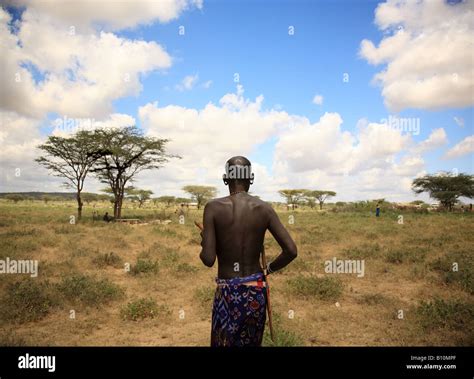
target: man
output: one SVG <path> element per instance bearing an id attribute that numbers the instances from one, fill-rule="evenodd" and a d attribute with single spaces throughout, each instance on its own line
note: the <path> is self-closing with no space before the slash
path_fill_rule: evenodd
<path id="1" fill-rule="evenodd" d="M 226 173 L 223 178 L 224 184 L 229 186 L 230 195 L 208 202 L 204 210 L 204 229 L 201 234 L 202 238 L 200 258 L 206 266 L 212 267 L 217 257 L 218 269 L 217 287 L 213 304 L 211 336 L 211 346 L 261 346 L 266 317 L 265 313 L 267 298 L 262 269 L 259 261 L 266 230 L 269 230 L 283 250 L 276 259 L 268 264 L 267 271 L 271 273 L 281 269 L 290 263 L 297 255 L 296 245 L 271 206 L 263 201 L 248 194 L 249 187 L 253 182 L 254 176 L 251 172 L 251 162 L 246 158 L 239 155 L 228 160 L 226 164 Z"/>

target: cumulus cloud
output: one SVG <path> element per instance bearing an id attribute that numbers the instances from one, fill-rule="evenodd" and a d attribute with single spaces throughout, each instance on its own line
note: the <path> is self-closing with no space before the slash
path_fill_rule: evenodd
<path id="1" fill-rule="evenodd" d="M 160 176 L 164 181 L 168 180 L 168 187 L 179 188 L 187 184 L 197 183 L 204 184 L 215 183 L 222 175 L 226 160 L 234 155 L 248 155 L 260 144 L 265 141 L 290 122 L 290 117 L 286 112 L 268 111 L 262 109 L 263 96 L 258 96 L 255 100 L 245 99 L 243 86 L 238 86 L 236 93 L 230 93 L 225 95 L 220 99 L 219 104 L 208 103 L 203 109 L 195 109 L 172 105 L 161 107 L 157 102 L 147 104 L 139 108 L 139 116 L 141 124 L 149 135 L 170 139 L 168 150 L 172 153 L 180 155 L 183 159 L 171 162 L 161 170 Z M 167 187 L 163 182 L 159 185 Z"/>
<path id="2" fill-rule="evenodd" d="M 168 148 L 171 153 L 182 155 L 182 159 L 173 161 L 154 174 L 140 176 L 140 183 L 153 188 L 159 187 L 161 193 L 176 194 L 176 189 L 191 183 L 214 185 L 220 189 L 220 194 L 224 195 L 226 190 L 220 180 L 225 162 L 231 155 L 251 155 L 260 145 L 270 141 L 276 141 L 272 168 L 258 161 L 253 162 L 256 179 L 252 190 L 268 200 L 279 200 L 278 190 L 284 188 L 322 188 L 335 190 L 342 199 L 350 199 L 391 196 L 396 199 L 401 194 L 409 197 L 411 179 L 424 169 L 424 160 L 419 156 L 408 151 L 413 142 L 409 136 L 384 124 L 369 122 L 360 122 L 354 133 L 342 130 L 343 119 L 338 113 L 326 113 L 317 121 L 313 123 L 305 117 L 274 109 L 264 109 L 262 95 L 252 100 L 245 98 L 243 87 L 238 85 L 236 92 L 224 95 L 217 104 L 210 103 L 201 109 L 188 108 L 171 105 L 162 107 L 156 102 L 147 104 L 139 109 L 139 119 L 149 135 L 171 139 Z M 404 156 L 397 160 L 399 154 Z"/>
<path id="3" fill-rule="evenodd" d="M 182 80 L 176 87 L 177 90 L 182 91 L 191 90 L 196 84 L 197 83 L 199 78 L 197 74 L 193 75 L 191 75 L 185 76 Z"/>
<path id="4" fill-rule="evenodd" d="M 376 65 L 385 64 L 385 68 L 374 76 L 374 82 L 381 86 L 386 106 L 396 112 L 406 108 L 431 109 L 466 107 L 474 104 L 474 78 L 472 69 L 474 41 L 474 3 L 470 1 L 453 4 L 441 0 L 425 1 L 407 1 L 389 0 L 378 6 L 375 12 L 375 22 L 385 35 L 377 47 L 371 40 L 364 39 L 360 46 L 360 55 L 371 64 Z"/>
<path id="5" fill-rule="evenodd" d="M 447 134 L 443 128 L 438 128 L 433 130 L 427 139 L 418 143 L 416 147 L 415 146 L 415 151 L 420 153 L 426 151 L 438 148 L 448 143 Z"/>
<path id="6" fill-rule="evenodd" d="M 0 47 L 3 66 L 2 75 L 2 94 L 0 98 L 0 107 L 26 116 L 40 118 L 49 112 L 54 112 L 72 117 L 104 117 L 112 111 L 112 101 L 121 97 L 138 94 L 141 89 L 140 76 L 150 71 L 169 68 L 171 64 L 171 56 L 157 43 L 122 38 L 112 33 L 78 34 L 70 34 L 69 30 L 45 19 L 35 12 L 28 9 L 24 12 L 17 34 L 13 32 L 9 26 L 12 17 L 2 9 L 0 13 L 0 37 L 4 42 Z"/>
<path id="7" fill-rule="evenodd" d="M 453 159 L 458 158 L 464 155 L 474 153 L 474 135 L 472 135 L 465 138 L 460 142 L 446 152 L 444 156 L 447 159 Z"/>
<path id="8" fill-rule="evenodd" d="M 323 96 L 321 95 L 315 95 L 313 98 L 312 103 L 316 105 L 322 105 L 323 103 Z"/>
<path id="9" fill-rule="evenodd" d="M 97 120 L 93 118 L 71 118 L 64 116 L 61 118 L 56 118 L 52 123 L 53 129 L 51 133 L 52 135 L 66 137 L 81 130 L 90 130 L 108 128 L 120 128 L 132 126 L 136 126 L 136 122 L 135 118 L 127 114 L 114 113 L 102 120 Z"/>
<path id="10" fill-rule="evenodd" d="M 62 180 L 58 178 L 50 177 L 47 171 L 38 166 L 34 161 L 39 152 L 36 147 L 45 140 L 40 134 L 39 129 L 42 124 L 40 120 L 22 116 L 12 112 L 8 112 L 0 111 L 0 143 L 2 148 L 0 150 L 0 191 L 4 192 L 13 191 L 23 191 L 42 190 L 57 191 L 61 184 Z"/>
<path id="11" fill-rule="evenodd" d="M 325 113 L 318 122 L 311 124 L 307 118 L 294 127 L 282 133 L 276 145 L 276 152 L 275 156 L 278 166 L 280 161 L 287 161 L 281 165 L 296 173 L 317 170 L 327 171 L 336 174 L 355 173 L 368 167 L 377 167 L 384 168 L 392 162 L 396 153 L 409 146 L 411 137 L 384 124 L 372 123 L 360 123 L 357 134 L 342 130 L 342 117 L 337 113 Z"/>
<path id="12" fill-rule="evenodd" d="M 7 2 L 15 6 L 25 6 L 36 12 L 62 22 L 68 25 L 75 25 L 80 28 L 86 28 L 92 26 L 99 26 L 111 30 L 117 30 L 134 27 L 141 24 L 149 24 L 155 21 L 165 23 L 178 18 L 183 11 L 194 8 L 202 9 L 202 0 L 146 0 L 128 1 L 102 0 L 98 2 L 87 0 L 63 0 L 59 5 L 57 1 L 29 0 L 11 0 Z"/>

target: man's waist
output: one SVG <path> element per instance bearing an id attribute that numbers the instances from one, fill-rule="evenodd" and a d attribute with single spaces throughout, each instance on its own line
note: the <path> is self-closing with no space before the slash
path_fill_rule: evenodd
<path id="1" fill-rule="evenodd" d="M 240 284 L 251 286 L 265 286 L 264 277 L 263 273 L 259 272 L 243 277 L 225 278 L 227 279 L 220 278 L 216 278 L 216 281 L 217 285 L 242 285 Z"/>

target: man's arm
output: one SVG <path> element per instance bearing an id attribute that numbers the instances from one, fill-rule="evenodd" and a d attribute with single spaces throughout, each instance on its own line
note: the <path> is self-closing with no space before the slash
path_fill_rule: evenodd
<path id="1" fill-rule="evenodd" d="M 205 205 L 203 220 L 204 228 L 202 232 L 201 231 L 202 243 L 201 241 L 202 250 L 200 254 L 200 258 L 205 265 L 209 267 L 212 267 L 216 259 L 216 241 L 213 210 L 212 201 Z"/>
<path id="2" fill-rule="evenodd" d="M 270 215 L 269 224 L 268 228 L 271 233 L 282 249 L 282 251 L 278 257 L 269 264 L 269 271 L 272 272 L 282 269 L 286 266 L 293 260 L 297 257 L 297 249 L 296 245 L 288 232 L 281 222 L 279 218 L 274 209 L 270 207 Z"/>

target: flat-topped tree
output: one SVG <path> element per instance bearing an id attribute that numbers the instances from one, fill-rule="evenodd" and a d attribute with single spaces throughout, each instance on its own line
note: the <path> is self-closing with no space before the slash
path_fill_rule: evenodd
<path id="1" fill-rule="evenodd" d="M 282 189 L 284 190 L 279 190 L 278 192 L 281 196 L 285 198 L 288 205 L 294 206 L 298 205 L 303 197 L 307 190 L 303 189 Z"/>
<path id="2" fill-rule="evenodd" d="M 166 196 L 161 196 L 155 199 L 158 202 L 165 203 L 168 207 L 175 203 L 176 199 L 174 196 L 170 196 L 164 195 Z"/>
<path id="3" fill-rule="evenodd" d="M 96 161 L 92 171 L 95 172 L 99 180 L 103 183 L 108 184 L 114 197 L 114 218 L 121 218 L 122 205 L 125 192 L 126 185 L 132 181 L 134 177 L 142 171 L 161 168 L 163 164 L 173 157 L 180 157 L 173 155 L 167 155 L 165 147 L 169 140 L 150 137 L 145 137 L 141 131 L 135 126 L 115 129 L 100 129 L 95 131 L 96 138 L 102 147 L 108 154 L 103 156 Z"/>
<path id="4" fill-rule="evenodd" d="M 96 161 L 105 154 L 94 138 L 94 133 L 87 131 L 80 131 L 69 137 L 49 136 L 47 142 L 37 147 L 45 153 L 34 160 L 47 168 L 54 175 L 65 179 L 64 185 L 68 188 L 74 188 L 76 192 L 78 219 L 81 219 L 83 204 L 81 196 L 85 179 Z"/>
<path id="5" fill-rule="evenodd" d="M 472 199 L 474 196 L 474 175 L 470 175 L 462 173 L 456 175 L 451 173 L 442 172 L 434 175 L 427 175 L 414 179 L 412 184 L 412 188 L 415 193 L 419 194 L 423 192 L 427 192 L 431 198 L 438 200 L 446 210 L 451 211 L 456 203 L 457 203 L 460 197 L 464 197 Z"/>
<path id="6" fill-rule="evenodd" d="M 188 185 L 184 187 L 183 186 L 182 190 L 190 194 L 197 203 L 198 210 L 203 205 L 209 200 L 215 197 L 217 193 L 217 189 L 215 187 L 211 186 L 192 185 Z"/>
<path id="7" fill-rule="evenodd" d="M 142 189 L 136 188 L 132 186 L 128 186 L 130 187 L 125 188 L 126 197 L 134 201 L 137 201 L 140 209 L 144 203 L 148 200 L 150 200 L 151 196 L 153 193 L 153 191 L 149 190 Z"/>
<path id="8" fill-rule="evenodd" d="M 304 196 L 310 204 L 316 202 L 314 201 L 318 201 L 320 208 L 321 211 L 323 206 L 323 205 L 327 198 L 336 196 L 336 192 L 332 191 L 318 190 L 309 190 L 304 192 Z"/>

